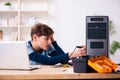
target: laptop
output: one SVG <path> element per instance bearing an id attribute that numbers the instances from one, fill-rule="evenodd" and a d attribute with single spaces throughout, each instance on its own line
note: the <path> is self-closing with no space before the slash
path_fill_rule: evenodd
<path id="1" fill-rule="evenodd" d="M 0 69 L 8 69 L 23 70 L 31 70 L 35 69 L 40 68 L 40 65 L 30 65 L 29 56 L 28 57 L 27 43 L 24 41 L 4 41 L 0 42 Z"/>

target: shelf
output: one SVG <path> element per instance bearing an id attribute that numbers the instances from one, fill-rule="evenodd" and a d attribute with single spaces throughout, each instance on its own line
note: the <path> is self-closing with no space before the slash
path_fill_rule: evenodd
<path id="1" fill-rule="evenodd" d="M 24 10 L 19 11 L 22 13 L 32 13 L 30 12 L 35 13 L 39 13 L 44 14 L 48 14 L 48 11 L 45 10 L 43 11 L 31 10 L 25 10 L 27 11 Z"/>
<path id="2" fill-rule="evenodd" d="M 15 25 L 11 25 L 7 26 L 6 25 L 4 26 L 0 26 L 0 28 L 17 28 L 19 26 Z"/>
<path id="3" fill-rule="evenodd" d="M 8 40 L 8 41 L 12 39 L 10 39 L 12 33 L 17 32 L 18 34 L 18 41 L 25 41 L 29 39 L 30 39 L 30 30 L 32 25 L 38 22 L 42 22 L 43 23 L 48 24 L 49 16 L 48 18 L 49 14 L 48 10 L 49 4 L 49 0 L 1 0 L 0 3 L 0 30 L 4 31 L 3 32 L 3 37 L 5 41 Z M 9 1 L 12 5 L 11 8 L 7 8 L 4 4 Z"/>
<path id="4" fill-rule="evenodd" d="M 19 12 L 16 10 L 7 10 L 3 9 L 5 10 L 0 10 L 0 12 Z"/>

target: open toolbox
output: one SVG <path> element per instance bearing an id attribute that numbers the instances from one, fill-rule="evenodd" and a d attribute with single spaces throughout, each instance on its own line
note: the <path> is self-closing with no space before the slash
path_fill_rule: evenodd
<path id="1" fill-rule="evenodd" d="M 118 66 L 113 62 L 111 60 L 104 56 L 95 56 L 97 57 L 93 57 L 89 58 L 88 63 L 88 65 L 98 72 L 101 73 L 108 73 L 114 71 Z"/>

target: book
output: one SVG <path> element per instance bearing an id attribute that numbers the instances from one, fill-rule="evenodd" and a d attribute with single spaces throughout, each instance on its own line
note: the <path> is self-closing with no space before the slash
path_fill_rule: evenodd
<path id="1" fill-rule="evenodd" d="M 17 41 L 18 39 L 18 32 L 12 32 L 10 38 L 11 41 Z"/>
<path id="2" fill-rule="evenodd" d="M 0 41 L 4 40 L 3 39 L 3 32 L 4 31 L 0 30 Z"/>

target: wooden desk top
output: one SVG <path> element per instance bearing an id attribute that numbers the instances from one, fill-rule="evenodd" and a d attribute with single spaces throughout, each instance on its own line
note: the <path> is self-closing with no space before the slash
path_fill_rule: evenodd
<path id="1" fill-rule="evenodd" d="M 38 69 L 30 71 L 26 71 L 12 70 L 0 70 L 0 80 L 6 79 L 13 80 L 21 79 L 25 80 L 36 79 L 103 79 L 116 78 L 120 78 L 120 73 L 74 73 L 73 71 L 73 67 L 71 66 L 67 68 L 66 66 L 66 68 L 60 67 L 56 68 L 53 66 L 47 66 L 43 65 L 42 64 L 41 69 Z"/>

